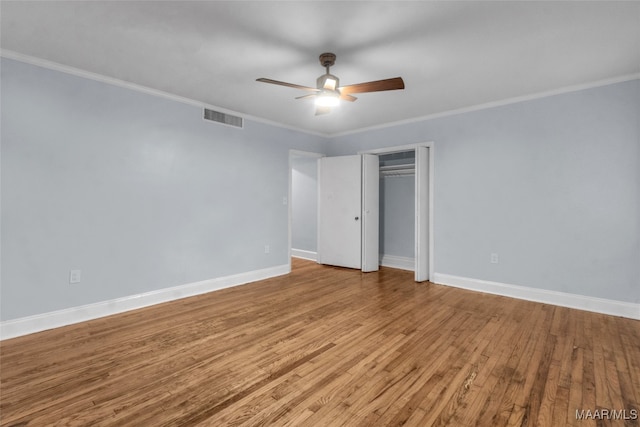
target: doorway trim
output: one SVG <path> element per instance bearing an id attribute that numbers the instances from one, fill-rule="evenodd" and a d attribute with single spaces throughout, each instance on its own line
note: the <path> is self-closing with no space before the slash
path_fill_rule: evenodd
<path id="1" fill-rule="evenodd" d="M 293 211 L 292 189 L 293 167 L 293 161 L 295 157 L 318 158 L 326 157 L 326 154 L 321 153 L 290 149 L 288 163 L 289 161 L 288 182 L 288 254 L 288 271 L 291 272 L 292 244 L 292 233 Z"/>
<path id="2" fill-rule="evenodd" d="M 434 226 L 434 164 L 435 166 L 434 141 L 420 143 L 385 147 L 376 149 L 359 151 L 358 154 L 370 154 L 381 155 L 414 150 L 417 151 L 417 147 L 426 147 L 429 153 L 428 160 L 428 176 L 429 180 L 428 191 L 429 195 L 428 206 L 428 280 L 433 282 L 435 269 L 434 266 Z M 417 257 L 421 254 L 415 253 L 414 267 L 416 270 L 419 261 Z M 418 238 L 418 229 L 414 230 L 416 242 Z M 416 185 L 416 203 L 418 199 L 418 187 Z M 417 215 L 418 204 L 417 202 L 415 208 Z"/>

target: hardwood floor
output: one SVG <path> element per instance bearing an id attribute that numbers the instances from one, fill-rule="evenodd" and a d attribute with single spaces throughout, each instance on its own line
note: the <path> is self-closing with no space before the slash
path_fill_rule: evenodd
<path id="1" fill-rule="evenodd" d="M 412 272 L 383 268 L 375 274 L 324 266 L 295 259 L 293 274 L 1 342 L 0 420 L 2 426 L 90 425 L 95 426 L 234 426 L 238 425 L 367 426 L 468 426 L 639 426 L 640 406 L 640 321 L 621 318 L 472 292 L 428 283 L 414 284 Z M 604 410 L 626 411 L 604 416 Z M 577 409 L 585 419 L 576 420 Z"/>

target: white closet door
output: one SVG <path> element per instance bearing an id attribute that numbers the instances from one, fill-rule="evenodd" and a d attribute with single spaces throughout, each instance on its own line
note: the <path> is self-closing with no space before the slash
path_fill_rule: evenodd
<path id="1" fill-rule="evenodd" d="M 416 147 L 415 172 L 415 192 L 416 196 L 415 205 L 416 209 L 415 228 L 415 281 L 420 282 L 429 280 L 429 156 L 429 151 L 427 147 Z"/>
<path id="2" fill-rule="evenodd" d="M 363 222 L 362 227 L 363 232 L 362 237 L 362 272 L 378 271 L 380 254 L 379 249 L 379 161 L 378 155 L 366 154 L 362 156 L 362 218 Z"/>
<path id="3" fill-rule="evenodd" d="M 360 154 L 351 156 L 329 157 L 318 159 L 318 182 L 319 186 L 318 211 L 318 263 L 360 269 L 362 260 L 362 222 L 361 218 L 362 214 L 362 162 Z"/>

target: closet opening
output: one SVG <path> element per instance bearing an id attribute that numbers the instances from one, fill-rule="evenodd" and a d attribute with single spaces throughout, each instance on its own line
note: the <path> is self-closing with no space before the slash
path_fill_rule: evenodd
<path id="1" fill-rule="evenodd" d="M 379 239 L 380 265 L 389 267 L 415 271 L 415 223 L 414 219 L 415 211 L 415 149 L 392 153 L 379 155 L 380 172 L 379 177 L 380 182 L 379 211 Z"/>
<path id="2" fill-rule="evenodd" d="M 318 159 L 325 156 L 324 154 L 291 149 L 289 153 L 289 157 L 288 228 L 289 268 L 291 263 L 291 256 L 315 261 L 317 256 L 317 192 L 317 167 Z"/>
<path id="3" fill-rule="evenodd" d="M 433 221 L 434 177 L 434 142 L 421 143 L 362 151 L 357 154 L 373 154 L 378 156 L 380 163 L 380 254 L 380 265 L 414 270 L 416 282 L 432 280 L 434 272 L 434 225 Z M 413 188 L 409 183 L 413 179 Z M 409 249 L 413 245 L 413 252 Z M 413 204 L 409 201 L 413 198 Z"/>

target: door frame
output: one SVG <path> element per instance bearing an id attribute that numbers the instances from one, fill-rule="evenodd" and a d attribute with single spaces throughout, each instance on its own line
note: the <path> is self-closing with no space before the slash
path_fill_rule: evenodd
<path id="1" fill-rule="evenodd" d="M 376 149 L 359 151 L 358 154 L 372 154 L 381 155 L 414 150 L 417 151 L 417 147 L 426 147 L 428 150 L 428 217 L 428 280 L 433 281 L 435 269 L 434 266 L 434 174 L 435 157 L 434 150 L 435 143 L 431 141 L 422 143 L 385 147 Z M 416 185 L 415 192 L 415 213 L 417 218 L 418 208 L 418 197 L 419 189 Z M 414 271 L 417 271 L 419 261 L 418 256 L 425 255 L 416 253 L 414 263 Z M 418 227 L 415 227 L 414 234 L 415 241 L 418 242 Z"/>
<path id="2" fill-rule="evenodd" d="M 293 166 L 293 161 L 295 157 L 319 158 L 326 157 L 326 154 L 321 153 L 290 149 L 288 163 L 289 163 L 288 180 L 288 246 L 288 271 L 291 272 L 292 244 L 292 231 L 293 213 L 292 188 Z M 317 245 L 316 247 L 316 255 L 317 253 Z"/>

